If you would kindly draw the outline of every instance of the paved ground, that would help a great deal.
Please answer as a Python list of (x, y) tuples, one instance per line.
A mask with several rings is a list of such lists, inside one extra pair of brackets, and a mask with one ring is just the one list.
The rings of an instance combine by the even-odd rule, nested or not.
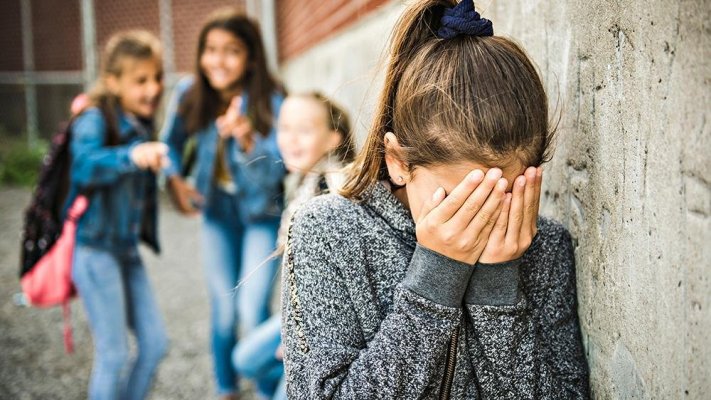
[[(62, 317), (60, 308), (46, 309), (19, 307), (12, 302), (13, 294), (19, 292), (18, 271), (19, 234), (22, 221), (22, 211), (29, 199), (29, 193), (26, 189), (0, 188), (0, 399), (85, 399), (92, 359), (92, 342), (81, 301), (72, 302), (72, 315), (76, 352), (72, 355), (64, 354), (62, 338)], [(164, 248), (171, 248), (158, 258), (147, 251), (143, 252), (151, 280), (167, 325), (171, 343), (169, 354), (160, 368), (151, 399), (210, 399), (214, 397), (211, 364), (208, 351), (208, 306), (197, 240), (199, 220), (180, 217), (164, 200), (161, 215), (161, 237)]]

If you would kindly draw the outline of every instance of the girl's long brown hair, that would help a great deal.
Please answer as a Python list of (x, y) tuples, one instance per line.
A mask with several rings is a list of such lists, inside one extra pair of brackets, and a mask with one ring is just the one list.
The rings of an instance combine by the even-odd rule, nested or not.
[(198, 47), (196, 63), (196, 80), (186, 96), (180, 110), (181, 114), (186, 118), (186, 125), (188, 132), (193, 133), (207, 126), (226, 105), (216, 90), (212, 88), (200, 65), (200, 59), (205, 49), (207, 34), (214, 29), (219, 29), (229, 32), (237, 38), (243, 41), (248, 50), (248, 68), (242, 80), (249, 97), (247, 113), (255, 130), (265, 136), (269, 134), (273, 124), (272, 96), (274, 92), (284, 92), (283, 88), (272, 76), (268, 70), (264, 48), (258, 24), (239, 11), (232, 9), (224, 9), (212, 14), (201, 30), (198, 40)]
[(341, 194), (357, 201), (373, 183), (388, 178), (385, 160), (384, 134), (394, 132), (402, 149), (396, 156), (412, 171), (415, 167), (438, 165), (467, 161), (489, 166), (503, 166), (516, 160), (530, 167), (548, 161), (553, 135), (548, 123), (548, 100), (537, 71), (522, 49), (511, 40), (496, 36), (485, 37), (461, 36), (444, 40), (436, 36), (444, 10), (457, 4), (454, 0), (424, 0), (410, 6), (399, 20), (394, 31), (384, 86), (377, 105), (374, 120), (364, 146), (351, 167)]

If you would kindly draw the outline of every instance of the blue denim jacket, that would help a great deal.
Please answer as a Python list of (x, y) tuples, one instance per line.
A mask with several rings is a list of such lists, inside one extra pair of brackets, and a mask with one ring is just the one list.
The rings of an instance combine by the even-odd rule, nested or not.
[(77, 243), (110, 249), (119, 249), (137, 245), (140, 239), (144, 240), (155, 252), (159, 252), (157, 233), (157, 190), (155, 173), (139, 169), (130, 159), (130, 151), (136, 145), (150, 139), (151, 127), (118, 111), (119, 145), (106, 147), (107, 126), (105, 118), (99, 108), (89, 108), (72, 122), (70, 149), (72, 159), (70, 173), (70, 187), (66, 205), (71, 204), (78, 193), (89, 193), (89, 207), (78, 223), (77, 236)]
[[(227, 139), (225, 152), (226, 164), (237, 187), (238, 206), (241, 218), (246, 223), (269, 219), (278, 219), (283, 209), (283, 197), (282, 182), (285, 171), (276, 142), (276, 130), (273, 128), (266, 137), (259, 134), (255, 135), (255, 146), (249, 154), (245, 154), (234, 139)], [(193, 78), (185, 78), (177, 84), (167, 112), (167, 119), (161, 135), (163, 141), (169, 146), (170, 166), (163, 171), (169, 177), (180, 173), (184, 147), (190, 134), (187, 130), (184, 119), (178, 111), (186, 93), (192, 85)], [(214, 120), (208, 125), (195, 133), (197, 144), (195, 167), (195, 186), (205, 199), (205, 204), (210, 204), (209, 199), (213, 186), (215, 163), (219, 135)], [(272, 97), (272, 109), (276, 120), (283, 99), (282, 94), (274, 93)], [(249, 98), (245, 93), (241, 112), (246, 115)]]

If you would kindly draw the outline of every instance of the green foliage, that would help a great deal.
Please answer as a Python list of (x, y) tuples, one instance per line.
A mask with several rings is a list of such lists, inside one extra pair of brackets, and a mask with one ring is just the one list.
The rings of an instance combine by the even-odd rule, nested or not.
[(0, 151), (0, 184), (6, 184), (32, 187), (36, 183), (42, 160), (48, 149), (48, 143), (44, 141), (39, 141), (33, 145), (29, 145), (25, 138), (15, 137), (9, 138), (6, 136), (1, 140)]

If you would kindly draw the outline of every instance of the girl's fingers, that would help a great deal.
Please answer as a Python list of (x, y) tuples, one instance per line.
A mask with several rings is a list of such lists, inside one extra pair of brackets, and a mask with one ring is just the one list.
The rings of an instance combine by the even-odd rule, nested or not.
[(421, 207), (417, 223), (420, 223), (423, 219), (429, 215), (431, 211), (441, 203), (445, 196), (445, 192), (443, 188), (438, 187), (436, 191), (434, 192), (433, 196), (423, 203), (422, 207)]
[(241, 111), (242, 101), (243, 101), (242, 96), (234, 96), (232, 100), (230, 105), (230, 109), (234, 112), (239, 115), (240, 111)]
[(241, 118), (234, 124), (233, 131), (234, 135), (238, 138), (242, 138), (252, 132), (252, 128), (251, 124), (247, 118)]
[(466, 229), (468, 234), (475, 236), (478, 236), (483, 233), (485, 228), (489, 225), (493, 225), (496, 221), (498, 216), (500, 206), (505, 195), (505, 191), (508, 184), (507, 180), (504, 178), (500, 178), (496, 183), (494, 188), (488, 196), (484, 204), (474, 216), (471, 220)]
[(465, 201), (450, 221), (452, 226), (456, 229), (465, 229), (480, 211), (490, 195), (500, 181), (503, 172), (497, 168), (492, 168), (487, 173), (483, 181)]
[(443, 223), (451, 219), (484, 179), (484, 173), (480, 170), (474, 170), (467, 175), (452, 191), (441, 203), (439, 206), (432, 210), (431, 215), (433, 222), (438, 223)]
[(506, 193), (504, 193), (494, 214), (488, 221), (486, 225), (482, 229), (480, 233), (480, 237), (488, 238), (488, 240), (492, 240), (491, 235), (495, 226), (498, 221), (499, 217), (503, 214), (503, 203), (506, 197)]
[(231, 101), (229, 106), (224, 114), (228, 121), (232, 121), (238, 117), (241, 109), (241, 105), (242, 101), (241, 96), (235, 96)]
[(490, 236), (489, 241), (494, 241), (503, 243), (505, 239), (506, 233), (509, 217), (509, 212), (511, 204), (511, 200), (512, 196), (511, 193), (505, 193), (505, 196), (503, 200), (502, 205), (495, 224), (492, 229)]
[(139, 151), (137, 154), (135, 163), (142, 169), (145, 169), (147, 163), (146, 162), (146, 155), (144, 151)]
[(537, 208), (535, 196), (536, 192), (535, 186), (536, 178), (536, 169), (533, 167), (528, 167), (524, 173), (526, 182), (523, 199), (524, 203), (523, 208), (523, 222), (521, 228), (522, 232), (527, 231), (531, 232), (537, 218)]
[(218, 132), (218, 133), (221, 137), (225, 137), (227, 132), (228, 132), (228, 129), (226, 121), (226, 116), (221, 116), (216, 119), (216, 125)]
[(534, 232), (536, 231), (537, 217), (539, 213), (540, 209), (541, 194), (543, 175), (542, 167), (540, 166), (536, 168), (536, 177), (535, 186), (536, 190), (535, 195), (536, 208), (535, 206), (536, 218), (532, 222), (532, 228)]
[(189, 198), (194, 202), (197, 204), (201, 205), (204, 201), (204, 197), (194, 188), (191, 186), (187, 186), (188, 190)]
[(524, 197), (524, 193), (526, 182), (526, 178), (522, 175), (516, 178), (513, 185), (511, 203), (510, 207), (506, 238), (507, 245), (512, 244), (517, 244), (523, 220)]
[[(521, 226), (521, 233), (524, 233), (524, 230), (531, 232), (538, 216), (538, 210), (536, 204), (536, 169), (532, 167), (528, 167), (524, 173), (523, 173), (526, 178), (526, 186), (523, 195), (523, 223)], [(532, 232), (530, 236), (533, 236)]]

